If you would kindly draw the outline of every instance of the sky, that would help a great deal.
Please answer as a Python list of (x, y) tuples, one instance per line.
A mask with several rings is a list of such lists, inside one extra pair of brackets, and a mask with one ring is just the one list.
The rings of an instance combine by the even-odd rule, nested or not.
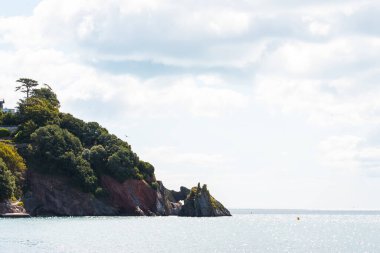
[(380, 51), (380, 1), (321, 0), (317, 1), (282, 0), (107, 0), (16, 0), (12, 1), (0, 0), (0, 97), (6, 99), (6, 107), (14, 107), (21, 95), (14, 91), (17, 78), (26, 77), (51, 85), (62, 103), (61, 110), (88, 121), (96, 121), (129, 143), (140, 158), (153, 164), (158, 178), (169, 188), (178, 189), (182, 185), (190, 187), (200, 182), (207, 184), (212, 194), (229, 208), (380, 209)]

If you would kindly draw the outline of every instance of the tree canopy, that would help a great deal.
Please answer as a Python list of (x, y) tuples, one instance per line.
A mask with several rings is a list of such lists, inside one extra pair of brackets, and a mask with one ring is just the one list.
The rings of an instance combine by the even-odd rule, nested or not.
[[(12, 135), (14, 141), (22, 145), (28, 144), (28, 148), (21, 152), (26, 161), (28, 168), (46, 174), (68, 177), (73, 184), (86, 192), (91, 192), (95, 194), (104, 193), (100, 183), (102, 175), (106, 174), (121, 182), (130, 179), (146, 180), (153, 188), (156, 184), (154, 173), (154, 167), (150, 164), (140, 160), (129, 144), (111, 133), (96, 122), (86, 122), (77, 118), (70, 114), (59, 112), (60, 102), (50, 86), (38, 87), (38, 82), (31, 79), (23, 78), (16, 81), (22, 84), (15, 89), (26, 93), (26, 97), (19, 100), (17, 114), (0, 115), (0, 121), (4, 122), (6, 120), (14, 125), (18, 125), (17, 131)], [(0, 198), (19, 197), (24, 180), (25, 164), (23, 159), (13, 146), (0, 142), (0, 169), (0, 188), (6, 184)]]
[(38, 86), (38, 82), (32, 79), (26, 78), (21, 78), (16, 81), (17, 82), (21, 83), (21, 85), (17, 86), (16, 87), (16, 91), (20, 91), (24, 93), (26, 93), (26, 97), (29, 98), (29, 95), (33, 88), (37, 86)]
[(12, 189), (12, 196), (17, 197), (21, 197), (22, 193), (22, 187), (25, 179), (25, 175), (26, 167), (24, 160), (19, 154), (14, 146), (0, 141), (0, 159), (4, 164), (3, 172), (3, 177), (9, 179), (7, 182), (11, 184), (10, 188)]

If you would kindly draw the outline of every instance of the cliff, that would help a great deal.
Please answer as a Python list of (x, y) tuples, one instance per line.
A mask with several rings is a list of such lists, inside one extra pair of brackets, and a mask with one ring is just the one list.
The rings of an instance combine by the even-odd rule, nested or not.
[[(208, 191), (202, 189), (194, 191), (181, 186), (180, 191), (175, 191), (165, 188), (162, 182), (156, 180), (154, 165), (140, 159), (128, 142), (119, 138), (96, 122), (86, 122), (71, 115), (60, 111), (60, 103), (57, 96), (49, 86), (37, 88), (39, 82), (29, 79), (20, 79), (19, 82), (31, 82), (35, 84), (27, 97), (19, 101), (17, 113), (0, 117), (0, 125), (17, 125), (11, 136), (7, 131), (6, 140), (0, 140), (0, 203), (4, 203), (0, 208), (0, 214), (5, 212), (16, 213), (28, 212), (33, 216), (89, 216), (112, 215), (150, 215), (217, 216), (230, 214), (222, 205), (211, 196)], [(9, 200), (20, 199), (24, 202), (25, 210), (21, 208), (23, 203), (11, 205)]]
[[(26, 212), (33, 216), (117, 216), (121, 215), (142, 216), (166, 216), (170, 215), (191, 216), (219, 216), (230, 215), (227, 209), (212, 197), (204, 186), (202, 189), (194, 188), (190, 190), (185, 187), (181, 187), (180, 191), (167, 190), (161, 181), (158, 181), (158, 189), (153, 189), (145, 180), (127, 180), (121, 183), (109, 176), (103, 175), (101, 178), (101, 183), (108, 195), (96, 199), (92, 193), (85, 193), (70, 184), (69, 178), (46, 175), (30, 170), (27, 175), (28, 185), (28, 190), (23, 199), (25, 210), (8, 208), (6, 213), (18, 212)], [(5, 213), (2, 210), (0, 204), (0, 213)], [(185, 205), (182, 205), (182, 201), (185, 201)]]
[(33, 216), (88, 216), (111, 215), (118, 215), (118, 211), (105, 203), (96, 198), (91, 193), (85, 193), (78, 189), (71, 186), (70, 182), (68, 178), (41, 174), (29, 169), (27, 177), (28, 189), (23, 199), (25, 208), (28, 213)]

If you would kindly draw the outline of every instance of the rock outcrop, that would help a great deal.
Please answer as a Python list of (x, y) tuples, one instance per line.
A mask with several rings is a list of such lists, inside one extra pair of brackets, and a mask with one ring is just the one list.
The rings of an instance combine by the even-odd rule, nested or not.
[(147, 183), (143, 180), (132, 180), (134, 179), (127, 180), (122, 183), (120, 183), (116, 180), (108, 176), (103, 175), (101, 179), (102, 187), (108, 192), (110, 204), (117, 209), (120, 215), (136, 215), (140, 216), (149, 215), (155, 215), (156, 211), (156, 207), (157, 195), (156, 191)]
[(89, 193), (85, 193), (72, 186), (67, 178), (41, 174), (29, 169), (28, 174), (28, 186), (29, 190), (25, 195), (23, 200), (26, 211), (33, 216), (88, 216), (111, 215), (118, 215), (118, 210), (99, 200)]
[(173, 192), (176, 193), (176, 192), (166, 189), (161, 181), (157, 181), (159, 186), (158, 185), (157, 193), (156, 212), (160, 215), (168, 216), (169, 215), (178, 215), (182, 207), (182, 205), (180, 202), (181, 199), (176, 199), (178, 198), (174, 197)]
[(5, 201), (0, 203), (0, 214), (15, 213), (26, 213), (26, 211), (23, 206), (22, 203), (23, 202), (17, 202), (13, 203), (9, 201)]
[(101, 184), (103, 188), (107, 193), (107, 197), (97, 198), (92, 193), (85, 193), (70, 184), (69, 178), (41, 174), (30, 169), (27, 176), (28, 190), (23, 199), (25, 210), (21, 206), (13, 205), (9, 203), (0, 205), (0, 213), (17, 213), (26, 212), (33, 216), (113, 216), (122, 215), (145, 216), (153, 216), (157, 215), (164, 216), (172, 215), (204, 217), (215, 216), (230, 216), (230, 212), (211, 196), (205, 184), (202, 188), (198, 185), (190, 190), (185, 187), (181, 187), (179, 191), (167, 190), (161, 181), (157, 181), (158, 185), (156, 190), (144, 180), (127, 180), (121, 183), (109, 176), (105, 175), (101, 176)]
[(201, 187), (199, 183), (198, 186), (192, 188), (190, 193), (185, 200), (184, 204), (179, 213), (179, 216), (200, 217), (206, 217), (227, 216), (231, 216), (230, 212), (219, 202), (214, 198), (211, 195), (208, 190), (206, 184)]

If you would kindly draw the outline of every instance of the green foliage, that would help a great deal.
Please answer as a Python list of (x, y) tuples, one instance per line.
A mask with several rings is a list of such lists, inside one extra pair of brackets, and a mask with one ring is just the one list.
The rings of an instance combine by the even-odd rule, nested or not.
[(15, 141), (20, 142), (18, 143), (25, 142), (29, 142), (31, 134), (38, 128), (38, 125), (32, 120), (28, 120), (20, 125), (18, 128), (17, 132), (15, 135)]
[(159, 184), (157, 182), (153, 182), (152, 184), (151, 182), (151, 187), (155, 190), (157, 190), (159, 188)]
[(140, 172), (143, 176), (144, 180), (145, 180), (150, 183), (156, 181), (154, 174), (155, 169), (154, 168), (150, 163), (146, 162), (140, 160), (138, 164), (138, 168)]
[(79, 138), (81, 141), (83, 143), (86, 132), (86, 128), (87, 126), (85, 122), (72, 116), (71, 114), (62, 113), (61, 112), (59, 116), (60, 118), (60, 127), (67, 130)]
[[(17, 81), (22, 84), (15, 89), (26, 93), (26, 98), (19, 101), (17, 114), (0, 114), (1, 123), (7, 122), (11, 125), (18, 125), (17, 131), (14, 135), (14, 140), (20, 143), (30, 143), (29, 148), (20, 150), (27, 159), (28, 164), (34, 169), (44, 173), (69, 177), (72, 183), (81, 187), (84, 191), (93, 193), (99, 197), (105, 196), (106, 192), (100, 187), (98, 178), (103, 174), (107, 174), (122, 182), (127, 179), (145, 179), (153, 188), (159, 186), (155, 184), (154, 168), (151, 164), (139, 160), (138, 156), (133, 152), (129, 144), (110, 133), (96, 122), (87, 123), (69, 114), (59, 112), (60, 103), (56, 95), (48, 85), (41, 88), (35, 88), (39, 84), (31, 79), (23, 79)], [(17, 180), (19, 174), (15, 173), (10, 169), (16, 179), (16, 189), (20, 185)], [(5, 166), (10, 167), (4, 157)]]
[(82, 189), (86, 192), (93, 192), (96, 190), (98, 183), (98, 178), (97, 178), (88, 161), (85, 160), (81, 157), (76, 157), (74, 167), (73, 165), (74, 171), (73, 169), (74, 174), (73, 178), (78, 186), (82, 187)]
[(30, 135), (39, 127), (44, 126), (50, 124), (54, 124), (58, 123), (59, 119), (59, 107), (60, 105), (56, 95), (49, 86), (48, 88), (32, 89), (30, 91), (30, 95), (28, 98), (20, 100), (18, 104), (18, 112), (16, 117), (19, 121), (20, 125), (16, 134), (15, 135), (15, 140), (18, 142), (30, 142)]
[(98, 198), (104, 198), (108, 196), (108, 192), (104, 189), (100, 187), (99, 187), (95, 189), (94, 195)]
[(0, 116), (0, 123), (1, 125), (12, 126), (17, 125), (21, 122), (19, 117), (18, 114), (14, 114), (9, 112), (5, 113), (2, 113)]
[(108, 156), (106, 151), (102, 145), (95, 145), (97, 146), (93, 146), (90, 150), (90, 158), (89, 160), (93, 169), (98, 172), (103, 172), (106, 167), (107, 163)]
[(44, 100), (48, 102), (53, 106), (57, 108), (61, 107), (60, 106), (60, 103), (58, 99), (56, 94), (52, 91), (51, 87), (44, 85), (47, 86), (39, 89), (33, 89), (31, 92), (31, 97), (32, 97)]
[(14, 191), (16, 187), (15, 183), (15, 179), (11, 172), (7, 167), (3, 160), (0, 157), (0, 201), (8, 200), (12, 198), (14, 194)]
[(67, 176), (73, 179), (73, 182), (84, 190), (90, 192), (95, 190), (97, 185), (97, 178), (94, 172), (91, 168), (90, 163), (82, 157), (83, 149), (80, 140), (68, 131), (56, 125), (48, 125), (50, 126), (41, 127), (31, 135), (32, 145), (31, 156), (31, 160), (35, 168), (38, 168), (40, 171), (51, 174), (58, 174)]
[(26, 78), (21, 78), (16, 81), (17, 82), (21, 83), (22, 84), (16, 87), (16, 91), (20, 91), (24, 93), (26, 93), (28, 99), (30, 93), (33, 89), (34, 87), (38, 86), (38, 82), (32, 79)]
[(108, 133), (108, 131), (104, 128), (100, 126), (97, 122), (90, 122), (86, 124), (85, 130), (83, 134), (83, 144), (86, 146), (90, 147), (94, 145), (101, 144), (100, 137), (103, 135), (107, 135)]
[(66, 130), (62, 129), (56, 125), (47, 125), (49, 126), (42, 127), (35, 131), (31, 136), (33, 143), (33, 147), (35, 151), (35, 155), (42, 156), (46, 156), (48, 160), (57, 158), (62, 155), (66, 152), (73, 152), (74, 155), (77, 155), (83, 150), (80, 140), (72, 134)]
[(26, 167), (24, 160), (19, 154), (15, 148), (15, 147), (9, 144), (2, 142), (0, 142), (0, 159), (5, 163), (7, 168), (10, 172), (14, 178), (15, 183), (15, 187), (13, 188), (15, 196), (18, 198), (21, 197), (23, 184), (24, 184)]
[(30, 120), (39, 126), (43, 126), (54, 123), (57, 123), (59, 118), (59, 111), (57, 107), (56, 107), (48, 101), (44, 99), (35, 97), (31, 97), (28, 99), (20, 101), (18, 107), (18, 113), (22, 121), (25, 122)]
[(138, 163), (138, 159), (136, 155), (129, 150), (124, 148), (122, 148), (108, 158), (107, 168), (107, 172), (111, 175), (116, 179), (121, 182), (129, 178), (138, 179), (142, 179), (142, 175), (139, 172), (138, 168), (136, 167)]
[(9, 130), (5, 128), (0, 128), (0, 138), (2, 138), (9, 137), (11, 134)]

